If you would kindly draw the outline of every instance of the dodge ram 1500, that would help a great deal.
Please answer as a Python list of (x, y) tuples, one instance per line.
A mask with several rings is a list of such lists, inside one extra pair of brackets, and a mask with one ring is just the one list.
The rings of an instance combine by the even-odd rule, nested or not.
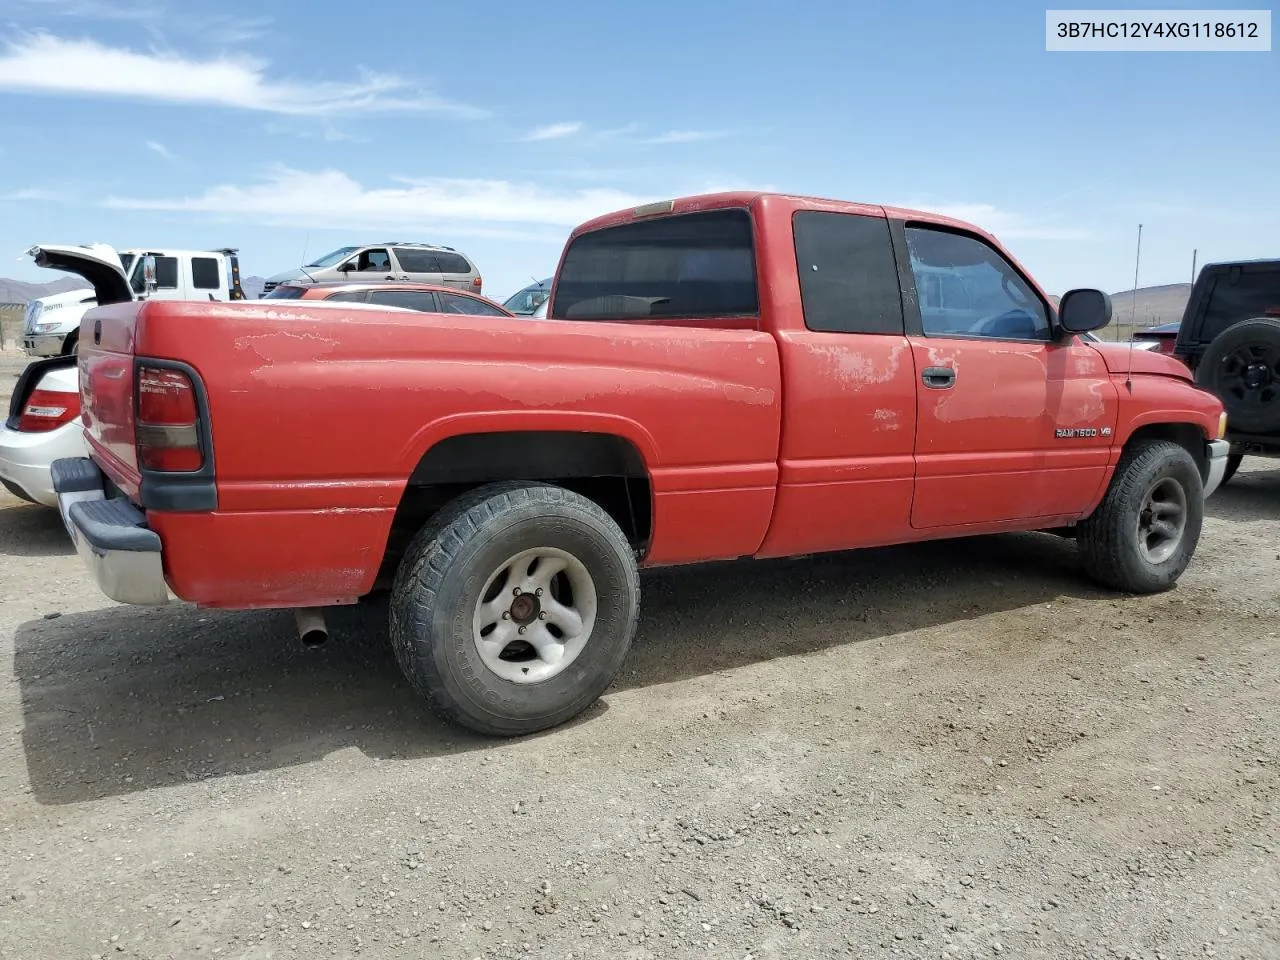
[(662, 202), (599, 217), (572, 231), (552, 283), (547, 320), (331, 309), (301, 302), (131, 302), (120, 278), (85, 264), (100, 305), (83, 318), (78, 362), (89, 457), (57, 461), (54, 480), (67, 529), (102, 590), (117, 601), (149, 604), (178, 599), (221, 608), (296, 608), (308, 636), (324, 636), (322, 609), (389, 587), (391, 644), (408, 679), (444, 717), (491, 735), (523, 734), (567, 721), (600, 696), (624, 661), (637, 624), (640, 568), (743, 558), (770, 558), (1006, 531), (1050, 530), (1075, 537), (1085, 571), (1120, 592), (1170, 589), (1192, 559), (1201, 531), (1204, 499), (1220, 482), (1226, 456), (1224, 407), (1175, 360), (1151, 352), (1100, 347), (1080, 336), (1110, 322), (1111, 300), (1097, 289), (1069, 290), (1056, 308), (1024, 268), (986, 232), (956, 220), (904, 209), (765, 193), (723, 193)]

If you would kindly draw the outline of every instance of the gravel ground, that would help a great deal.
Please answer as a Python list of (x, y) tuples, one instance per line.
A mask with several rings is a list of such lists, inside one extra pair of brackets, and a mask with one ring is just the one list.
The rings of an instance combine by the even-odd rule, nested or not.
[(439, 724), (398, 675), (385, 638), (385, 605), (341, 611), (325, 648), (301, 649), (287, 614), (129, 608), (105, 601), (86, 578), (53, 512), (0, 499), (0, 657), (7, 667), (0, 692), (0, 958), (550, 958), (753, 957), (1280, 958), (1280, 705), (1276, 631), (1280, 473), (1269, 461), (1247, 461), (1236, 480), (1213, 498), (1198, 557), (1176, 591), (1152, 598), (1114, 597), (1083, 580), (1069, 545), (1049, 537), (1009, 536), (802, 560), (652, 573), (644, 578), (643, 624), (623, 677), (598, 705), (569, 726), (518, 741), (488, 741)]

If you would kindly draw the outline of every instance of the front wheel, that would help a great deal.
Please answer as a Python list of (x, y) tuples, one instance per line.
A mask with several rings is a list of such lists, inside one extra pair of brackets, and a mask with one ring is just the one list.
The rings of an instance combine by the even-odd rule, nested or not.
[(1103, 501), (1091, 516), (1079, 524), (1078, 544), (1086, 571), (1098, 582), (1118, 590), (1141, 594), (1158, 592), (1172, 588), (1190, 562), (1199, 541), (1204, 511), (1203, 482), (1196, 462), (1184, 447), (1166, 440), (1149, 440), (1136, 443), (1123, 454)]
[(495, 483), (470, 491), (444, 507), (412, 541), (398, 569), (391, 591), (389, 629), (395, 656), (407, 679), (440, 716), (475, 731), (496, 737), (528, 734), (563, 723), (583, 711), (603, 693), (622, 666), (636, 629), (640, 591), (636, 561), (628, 541), (614, 520), (593, 502), (568, 490), (545, 484)]

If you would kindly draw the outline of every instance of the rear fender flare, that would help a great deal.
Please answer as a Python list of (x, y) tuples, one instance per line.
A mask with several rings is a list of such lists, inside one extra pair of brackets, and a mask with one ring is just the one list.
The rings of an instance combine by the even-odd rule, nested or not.
[(659, 460), (657, 442), (643, 426), (627, 418), (610, 414), (569, 411), (527, 411), (497, 411), (458, 414), (440, 419), (424, 426), (414, 435), (401, 451), (398, 474), (407, 480), (430, 450), (445, 439), (466, 434), (555, 431), (591, 433), (617, 436), (631, 443), (639, 453), (646, 472), (651, 474), (654, 466)]

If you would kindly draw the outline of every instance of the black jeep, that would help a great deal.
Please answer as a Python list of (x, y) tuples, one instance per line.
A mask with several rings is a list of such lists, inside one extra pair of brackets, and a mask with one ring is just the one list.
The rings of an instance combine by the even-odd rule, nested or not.
[(1196, 279), (1181, 321), (1173, 353), (1192, 370), (1197, 383), (1217, 395), (1223, 401), (1228, 417), (1227, 440), (1232, 444), (1223, 484), (1231, 478), (1246, 453), (1280, 457), (1280, 260), (1256, 260), (1205, 264)]

